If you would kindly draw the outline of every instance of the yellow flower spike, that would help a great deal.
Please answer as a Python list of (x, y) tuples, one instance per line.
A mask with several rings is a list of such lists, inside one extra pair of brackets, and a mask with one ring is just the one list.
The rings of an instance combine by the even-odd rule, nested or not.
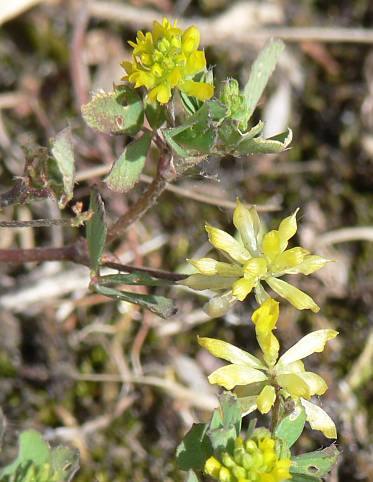
[(214, 86), (206, 82), (197, 82), (193, 80), (194, 75), (206, 70), (206, 60), (204, 52), (198, 49), (200, 41), (200, 33), (194, 25), (183, 31), (177, 27), (176, 21), (172, 24), (165, 18), (161, 23), (154, 21), (152, 31), (145, 34), (140, 31), (137, 33), (136, 42), (129, 41), (129, 45), (133, 48), (133, 61), (122, 64), (128, 74), (122, 79), (133, 83), (136, 89), (143, 86), (149, 91), (148, 98), (152, 101), (157, 101), (162, 104), (166, 104), (172, 96), (172, 89), (176, 88), (203, 101), (210, 99), (214, 92)]
[[(214, 265), (211, 258), (207, 263), (206, 258), (191, 261), (201, 274), (210, 277), (216, 272), (216, 276), (235, 274), (236, 278), (232, 276), (232, 282), (229, 287), (235, 300), (242, 301), (253, 291), (258, 304), (262, 305), (270, 297), (263, 285), (265, 283), (280, 296), (287, 300), (299, 310), (310, 309), (315, 313), (319, 311), (319, 307), (310, 296), (289, 283), (279, 278), (283, 275), (301, 273), (307, 275), (319, 269), (329, 261), (322, 257), (310, 254), (307, 250), (299, 246), (286, 250), (289, 239), (295, 235), (297, 228), (296, 211), (281, 222), (278, 230), (274, 230), (264, 233), (263, 228), (255, 207), (247, 209), (238, 199), (233, 215), (233, 222), (238, 231), (239, 240), (222, 230), (206, 224), (206, 230), (211, 244), (229, 259), (230, 263), (219, 265), (217, 261)], [(263, 333), (260, 342), (262, 349), (267, 350), (267, 362), (271, 359), (273, 364), (277, 341), (274, 335), (267, 334), (267, 341)], [(269, 358), (268, 346), (272, 346), (272, 354)], [(179, 283), (189, 285), (188, 279)], [(228, 270), (227, 264), (231, 265), (232, 272)], [(218, 266), (222, 266), (222, 271), (218, 272)], [(211, 283), (210, 289), (215, 289)], [(219, 284), (226, 286), (223, 281)]]
[(269, 412), (273, 405), (275, 401), (276, 397), (276, 392), (274, 387), (270, 385), (266, 385), (262, 390), (257, 399), (257, 406), (259, 411), (263, 414), (265, 414)]

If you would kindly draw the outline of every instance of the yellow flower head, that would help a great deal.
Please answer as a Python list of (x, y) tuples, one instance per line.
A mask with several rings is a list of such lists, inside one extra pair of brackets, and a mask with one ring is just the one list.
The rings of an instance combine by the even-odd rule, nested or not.
[(327, 342), (337, 336), (338, 332), (331, 329), (323, 329), (312, 332), (304, 337), (278, 358), (279, 342), (272, 332), (276, 327), (279, 312), (277, 302), (270, 297), (262, 306), (255, 311), (252, 317), (255, 326), (257, 338), (263, 354), (263, 361), (231, 344), (220, 340), (208, 338), (199, 338), (199, 344), (208, 350), (212, 354), (231, 363), (216, 370), (208, 377), (210, 383), (219, 385), (230, 391), (235, 387), (242, 387), (237, 390), (243, 410), (247, 414), (257, 409), (262, 413), (268, 413), (279, 395), (286, 399), (290, 397), (299, 405), (303, 406), (308, 420), (312, 428), (322, 431), (326, 437), (336, 438), (336, 430), (333, 421), (321, 408), (309, 401), (313, 395), (322, 395), (327, 389), (327, 385), (323, 378), (313, 372), (305, 370), (302, 359), (314, 353), (323, 351)]
[(176, 20), (172, 25), (165, 17), (161, 24), (154, 20), (152, 32), (138, 32), (136, 42), (128, 42), (133, 48), (133, 57), (132, 62), (125, 61), (122, 65), (128, 74), (122, 79), (133, 83), (136, 89), (143, 86), (149, 91), (149, 99), (164, 104), (170, 100), (172, 88), (177, 88), (188, 95), (196, 97), (202, 101), (210, 99), (214, 92), (214, 87), (209, 83), (193, 81), (193, 77), (206, 69), (206, 61), (204, 52), (198, 49), (200, 41), (200, 32), (195, 26), (191, 26), (184, 31), (178, 28)]
[(254, 291), (258, 303), (262, 304), (268, 297), (262, 283), (264, 282), (280, 296), (286, 299), (299, 310), (310, 309), (315, 312), (319, 311), (319, 307), (310, 296), (292, 285), (280, 279), (283, 275), (300, 273), (306, 275), (313, 273), (325, 265), (329, 261), (322, 257), (311, 254), (301, 247), (287, 248), (288, 242), (295, 234), (297, 230), (296, 211), (290, 216), (282, 220), (278, 229), (265, 232), (255, 207), (247, 208), (237, 200), (237, 204), (233, 216), (233, 222), (240, 236), (239, 241), (224, 231), (209, 225), (205, 225), (210, 242), (229, 262), (220, 262), (210, 258), (189, 261), (200, 273), (191, 275), (180, 283), (198, 290), (210, 289), (215, 291), (226, 290), (223, 295), (212, 299), (205, 308), (210, 316), (219, 316), (225, 313), (236, 300), (244, 301), (248, 294)]
[(280, 458), (276, 445), (276, 441), (267, 430), (261, 429), (254, 432), (253, 437), (245, 441), (239, 436), (235, 441), (235, 446), (232, 454), (225, 452), (219, 458), (220, 460), (213, 456), (206, 461), (204, 468), (204, 472), (216, 480), (222, 482), (280, 482), (291, 479), (292, 477), (289, 471), (291, 464), (291, 460), (287, 458)]

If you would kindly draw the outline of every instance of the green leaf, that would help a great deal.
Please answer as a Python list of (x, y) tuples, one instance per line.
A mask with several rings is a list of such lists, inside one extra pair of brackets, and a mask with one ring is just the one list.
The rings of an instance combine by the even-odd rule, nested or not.
[(302, 433), (306, 420), (306, 414), (302, 406), (297, 406), (294, 411), (287, 416), (283, 419), (281, 421), (276, 429), (275, 433), (276, 437), (280, 438), (286, 441), (289, 447), (290, 448), (298, 439)]
[(264, 127), (264, 123), (261, 121), (253, 127), (247, 132), (241, 133), (237, 127), (237, 123), (231, 120), (226, 119), (219, 128), (219, 139), (223, 142), (225, 150), (228, 153), (232, 151), (235, 147), (243, 141), (247, 141), (252, 139), (257, 136), (261, 133)]
[(67, 127), (51, 140), (51, 152), (62, 181), (62, 195), (59, 201), (60, 208), (63, 208), (72, 197), (73, 193), (75, 170), (75, 162), (71, 136), (71, 131), (69, 127)]
[(335, 446), (336, 445), (331, 445), (323, 450), (306, 453), (292, 458), (292, 464), (290, 470), (291, 474), (298, 474), (315, 477), (322, 477), (329, 473), (333, 466), (336, 462), (339, 455), (339, 452)]
[(88, 245), (88, 249), (90, 260), (90, 266), (93, 272), (97, 272), (99, 267), (101, 258), (105, 245), (107, 230), (105, 219), (105, 210), (103, 202), (100, 195), (95, 189), (91, 191), (89, 210), (93, 211), (93, 214), (86, 224), (86, 234)]
[(290, 480), (288, 481), (291, 482), (322, 482), (322, 480), (321, 479), (317, 477), (304, 475), (300, 474), (294, 474)]
[(96, 292), (110, 298), (136, 304), (145, 308), (163, 318), (167, 318), (175, 314), (176, 310), (173, 301), (167, 298), (160, 296), (143, 294), (121, 291), (112, 288), (97, 284), (91, 284), (91, 289)]
[(228, 451), (228, 452), (232, 450), (234, 445), (234, 441), (240, 433), (241, 427), (241, 409), (239, 401), (229, 392), (224, 392), (221, 396), (219, 401), (220, 403), (220, 409), (215, 410), (208, 431), (208, 436), (215, 451), (219, 452)]
[(249, 79), (244, 89), (244, 93), (246, 100), (248, 112), (247, 120), (250, 119), (268, 82), (268, 81), (274, 70), (280, 55), (284, 49), (284, 43), (280, 40), (273, 40), (272, 38), (259, 54), (252, 66)]
[(90, 101), (81, 108), (83, 118), (90, 127), (106, 134), (124, 134), (135, 135), (143, 125), (144, 117), (144, 109), (142, 101), (139, 95), (133, 88), (124, 85), (122, 86), (117, 86), (115, 90), (111, 92), (100, 91), (94, 95)]
[(142, 272), (134, 272), (129, 274), (118, 274), (102, 276), (99, 279), (99, 284), (106, 285), (124, 284), (129, 285), (159, 286), (168, 286), (174, 284), (174, 282), (169, 280), (157, 278), (153, 277), (146, 273)]
[(196, 474), (193, 470), (189, 470), (187, 475), (186, 482), (199, 482), (199, 480)]
[(212, 449), (211, 444), (207, 435), (207, 431), (208, 425), (206, 424), (201, 423), (197, 424), (194, 424), (177, 448), (176, 457), (177, 464), (181, 470), (188, 470), (192, 469), (201, 470), (204, 466), (205, 462), (212, 454)]
[(79, 468), (79, 451), (62, 446), (54, 448), (51, 452), (51, 465), (54, 473), (56, 477), (58, 477), (59, 482), (70, 482)]
[(50, 456), (50, 450), (48, 445), (37, 431), (33, 430), (28, 430), (21, 433), (19, 439), (19, 452), (17, 458), (10, 464), (0, 471), (0, 477), (13, 474), (21, 466), (30, 462), (30, 461), (37, 466), (41, 466), (49, 462)]
[(133, 141), (126, 146), (122, 154), (116, 162), (114, 163), (110, 172), (104, 180), (108, 187), (112, 190), (118, 192), (126, 192), (132, 188), (138, 180), (144, 167), (152, 136), (151, 133), (145, 132), (141, 137)]
[(145, 106), (145, 111), (146, 117), (152, 129), (156, 130), (162, 126), (165, 122), (167, 118), (166, 113), (165, 107), (161, 104), (157, 102), (150, 102), (148, 101)]
[(277, 153), (282, 151), (286, 149), (292, 140), (292, 132), (289, 128), (288, 131), (272, 137), (267, 139), (260, 137), (245, 139), (236, 147), (236, 154), (241, 155), (246, 155), (259, 153), (263, 154), (272, 153)]

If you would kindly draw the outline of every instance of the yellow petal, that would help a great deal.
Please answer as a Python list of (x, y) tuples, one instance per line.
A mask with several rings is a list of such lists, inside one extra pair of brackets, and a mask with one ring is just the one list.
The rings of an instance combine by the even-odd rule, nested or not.
[(189, 26), (184, 32), (182, 36), (182, 49), (185, 54), (191, 53), (192, 51), (197, 50), (200, 42), (200, 33), (198, 29), (194, 26)]
[(325, 381), (322, 377), (315, 373), (311, 372), (304, 372), (302, 373), (298, 373), (298, 376), (300, 376), (304, 382), (308, 385), (310, 394), (311, 396), (316, 395), (322, 395), (326, 392), (328, 387)]
[(273, 273), (284, 272), (282, 271), (296, 267), (303, 262), (306, 256), (310, 252), (300, 247), (296, 247), (285, 251), (279, 255), (277, 257), (274, 261), (271, 267)]
[(184, 69), (184, 74), (187, 76), (192, 76), (199, 72), (203, 71), (206, 67), (206, 60), (204, 51), (198, 50), (193, 52), (189, 55), (187, 59), (187, 63)]
[(328, 341), (334, 338), (338, 335), (337, 331), (330, 329), (323, 329), (312, 332), (305, 336), (288, 350), (281, 356), (278, 362), (278, 366), (285, 366), (302, 359), (314, 353), (323, 351), (327, 342)]
[(335, 425), (333, 421), (325, 411), (316, 405), (301, 398), (301, 403), (304, 408), (306, 413), (307, 419), (313, 429), (321, 431), (327, 438), (337, 439), (337, 434)]
[(257, 358), (249, 353), (227, 342), (216, 339), (205, 337), (198, 337), (198, 343), (203, 347), (209, 351), (215, 357), (223, 359), (232, 363), (232, 364), (243, 365), (253, 368), (260, 369), (264, 369), (266, 368), (262, 362)]
[(280, 254), (280, 240), (279, 231), (273, 230), (266, 233), (263, 238), (261, 247), (263, 254), (267, 257), (270, 262), (273, 262), (276, 257)]
[(278, 302), (272, 298), (268, 298), (259, 308), (255, 310), (252, 316), (252, 320), (254, 324), (261, 327), (264, 326), (268, 327), (268, 330), (273, 330), (276, 326), (277, 321), (279, 316), (279, 302)]
[(178, 284), (184, 285), (196, 290), (208, 290), (206, 289), (214, 290), (229, 289), (237, 279), (237, 277), (213, 276), (208, 276), (201, 274), (193, 274), (188, 277), (178, 282)]
[(305, 371), (303, 362), (300, 360), (293, 362), (286, 365), (282, 365), (278, 364), (275, 367), (275, 372), (276, 374), (295, 373), (303, 372)]
[(297, 398), (299, 397), (310, 398), (310, 393), (309, 388), (305, 381), (297, 374), (293, 373), (288, 373), (286, 374), (280, 374), (276, 376), (276, 380), (282, 388), (284, 388), (292, 397)]
[(244, 301), (248, 294), (250, 293), (254, 286), (255, 282), (247, 280), (248, 279), (242, 278), (234, 282), (232, 286), (232, 295), (240, 301)]
[(258, 382), (263, 381), (267, 379), (266, 375), (262, 372), (253, 368), (240, 365), (232, 364), (220, 368), (214, 371), (208, 378), (209, 382), (212, 384), (217, 384), (223, 387), (228, 390), (230, 390), (238, 385), (245, 385)]
[(240, 266), (229, 263), (220, 262), (214, 259), (210, 258), (202, 258), (198, 260), (189, 260), (189, 263), (193, 265), (201, 274), (208, 276), (214, 275), (227, 276), (234, 276), (241, 277), (243, 271)]
[(206, 461), (204, 467), (204, 472), (208, 475), (214, 478), (218, 479), (219, 477), (219, 473), (222, 466), (222, 465), (215, 457), (211, 456)]
[(259, 258), (251, 258), (244, 266), (244, 277), (248, 280), (254, 280), (256, 281), (265, 275), (267, 271), (267, 263), (265, 259), (261, 257), (257, 257)]
[(279, 341), (273, 333), (265, 333), (263, 334), (257, 331), (257, 338), (262, 351), (264, 359), (268, 366), (273, 367), (278, 359), (279, 347)]
[(251, 258), (250, 253), (235, 239), (229, 234), (224, 231), (206, 224), (205, 228), (208, 234), (209, 240), (212, 245), (216, 248), (225, 252), (232, 258), (242, 264), (243, 264)]
[(266, 385), (261, 392), (257, 399), (257, 406), (259, 410), (262, 414), (265, 414), (269, 412), (273, 405), (275, 401), (276, 397), (276, 392), (274, 387), (270, 385)]
[(327, 264), (330, 260), (320, 256), (314, 255), (309, 255), (304, 258), (301, 264), (291, 269), (287, 269), (285, 273), (292, 274), (296, 274), (300, 273), (306, 275), (308, 275), (320, 269)]
[(310, 296), (305, 293), (292, 285), (280, 279), (272, 277), (268, 277), (266, 281), (271, 288), (277, 293), (288, 301), (299, 310), (309, 309), (316, 313), (320, 308), (313, 300)]
[(257, 236), (259, 231), (260, 225), (260, 221), (257, 213), (255, 208), (253, 207), (249, 209), (247, 208), (237, 199), (236, 203), (236, 207), (234, 211), (233, 218), (233, 222), (236, 228), (239, 232), (241, 236), (243, 242), (245, 246), (250, 252), (252, 256), (256, 256), (254, 255), (257, 254), (258, 248)]
[(296, 216), (299, 209), (297, 209), (292, 215), (282, 220), (280, 224), (278, 229), (281, 246), (281, 251), (285, 250), (287, 245), (288, 240), (292, 238), (295, 234), (297, 230), (297, 225)]
[(198, 82), (191, 80), (184, 80), (179, 86), (180, 90), (187, 94), (187, 95), (195, 97), (200, 100), (203, 101), (210, 99), (214, 93), (214, 85), (204, 82)]

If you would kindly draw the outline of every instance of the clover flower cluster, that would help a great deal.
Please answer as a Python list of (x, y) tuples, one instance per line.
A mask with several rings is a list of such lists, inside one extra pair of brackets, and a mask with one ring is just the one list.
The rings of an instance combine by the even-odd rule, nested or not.
[(303, 406), (308, 420), (312, 428), (322, 431), (327, 438), (336, 438), (336, 429), (333, 421), (323, 409), (309, 401), (313, 395), (323, 395), (327, 389), (327, 385), (324, 379), (316, 373), (305, 370), (302, 359), (316, 352), (321, 352), (328, 341), (336, 337), (338, 332), (331, 329), (323, 329), (312, 332), (305, 336), (288, 350), (279, 358), (279, 342), (273, 333), (279, 316), (279, 303), (270, 297), (263, 305), (254, 312), (252, 319), (255, 326), (257, 339), (263, 354), (263, 361), (251, 354), (239, 348), (224, 341), (204, 337), (198, 339), (200, 345), (207, 349), (212, 355), (230, 362), (230, 364), (217, 369), (208, 378), (210, 383), (219, 385), (228, 390), (238, 387), (237, 394), (242, 401), (241, 405), (244, 413), (248, 414), (257, 409), (262, 413), (268, 413), (274, 405), (277, 397), (281, 396), (285, 399), (291, 399), (299, 406)]
[(206, 70), (206, 60), (204, 52), (198, 49), (200, 41), (200, 33), (196, 27), (191, 26), (184, 31), (177, 27), (176, 21), (172, 24), (165, 18), (160, 25), (156, 20), (153, 24), (153, 31), (145, 33), (138, 31), (136, 42), (128, 42), (133, 48), (132, 60), (121, 63), (127, 74), (123, 79), (133, 83), (136, 89), (143, 86), (149, 91), (148, 97), (150, 101), (157, 101), (162, 104), (166, 104), (171, 99), (172, 89), (177, 88), (186, 94), (197, 98), (202, 101), (210, 99), (213, 95), (214, 89), (212, 84), (205, 82), (192, 80), (195, 75)]
[(204, 468), (204, 472), (216, 480), (223, 482), (280, 482), (291, 478), (289, 471), (291, 460), (287, 458), (280, 458), (276, 449), (276, 440), (270, 436), (270, 432), (262, 429), (255, 432), (253, 437), (245, 441), (240, 436), (235, 440), (233, 453), (224, 452), (219, 459), (213, 456), (206, 461)]
[(209, 315), (214, 317), (223, 315), (237, 301), (244, 301), (253, 290), (259, 305), (270, 297), (263, 286), (263, 281), (276, 293), (287, 300), (299, 310), (310, 309), (315, 312), (319, 311), (319, 307), (310, 296), (294, 286), (279, 278), (288, 274), (300, 274), (309, 275), (324, 266), (329, 261), (320, 256), (310, 254), (307, 250), (301, 247), (287, 248), (289, 241), (297, 232), (296, 211), (290, 216), (282, 220), (278, 229), (266, 232), (255, 208), (247, 208), (238, 200), (233, 216), (233, 222), (239, 234), (238, 240), (225, 231), (206, 224), (209, 241), (229, 262), (223, 262), (210, 258), (204, 258), (189, 261), (197, 270), (198, 274), (193, 274), (180, 283), (197, 290), (225, 291), (222, 295), (212, 298), (205, 308)]

